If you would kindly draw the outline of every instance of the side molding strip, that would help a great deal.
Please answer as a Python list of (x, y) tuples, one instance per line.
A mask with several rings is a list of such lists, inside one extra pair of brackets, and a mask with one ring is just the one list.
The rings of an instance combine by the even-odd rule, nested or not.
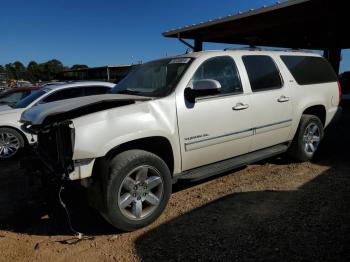
[(236, 132), (226, 134), (215, 137), (204, 139), (198, 141), (187, 143), (185, 143), (185, 151), (189, 151), (205, 147), (230, 141), (247, 137), (251, 136), (255, 133), (253, 129), (246, 129), (248, 130), (244, 130)]
[(185, 144), (185, 149), (186, 151), (190, 151), (210, 146), (230, 141), (239, 139), (244, 138), (258, 134), (260, 134), (274, 130), (290, 126), (292, 121), (292, 119), (288, 119), (288, 120), (281, 121), (269, 124), (256, 127), (249, 129), (243, 130), (222, 135), (214, 137), (204, 139), (192, 142), (186, 143)]
[(254, 128), (255, 131), (254, 134), (260, 134), (274, 130), (290, 126), (292, 121), (292, 119), (288, 119), (288, 120), (281, 121), (270, 124), (259, 126)]

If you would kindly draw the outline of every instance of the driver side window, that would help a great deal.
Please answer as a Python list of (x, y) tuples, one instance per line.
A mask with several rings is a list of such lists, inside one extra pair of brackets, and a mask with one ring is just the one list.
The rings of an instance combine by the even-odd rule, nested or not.
[(217, 80), (221, 85), (221, 89), (219, 94), (236, 94), (243, 93), (242, 85), (240, 79), (238, 71), (236, 65), (234, 61), (231, 57), (223, 56), (217, 57), (211, 58), (205, 61), (197, 70), (192, 79), (192, 83), (193, 82), (206, 79), (210, 79)]

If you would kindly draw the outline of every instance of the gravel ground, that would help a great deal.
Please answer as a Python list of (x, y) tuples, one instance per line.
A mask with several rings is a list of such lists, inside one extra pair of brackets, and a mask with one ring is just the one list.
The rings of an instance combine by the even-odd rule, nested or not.
[(65, 215), (58, 204), (44, 205), (36, 191), (40, 187), (31, 176), (15, 162), (0, 163), (0, 202), (1, 212), (0, 219), (12, 213), (17, 212), (11, 219), (0, 223), (0, 261), (183, 261), (350, 261), (350, 164), (349, 160), (350, 130), (350, 113), (345, 110), (343, 117), (339, 123), (327, 130), (326, 137), (314, 161), (306, 163), (294, 163), (285, 156), (264, 161), (233, 172), (193, 184), (185, 183), (176, 185), (170, 202), (164, 214), (151, 226), (133, 233), (120, 233), (107, 224), (97, 213), (86, 206), (83, 191), (74, 184), (65, 190), (64, 196), (72, 213), (72, 226), (94, 238), (78, 241), (73, 238), (68, 228)]

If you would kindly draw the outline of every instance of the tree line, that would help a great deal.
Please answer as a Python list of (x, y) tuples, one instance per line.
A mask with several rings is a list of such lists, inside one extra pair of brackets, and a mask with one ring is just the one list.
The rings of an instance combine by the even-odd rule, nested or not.
[(43, 63), (38, 63), (34, 61), (29, 62), (26, 67), (21, 61), (17, 61), (3, 65), (0, 65), (0, 74), (4, 76), (8, 80), (26, 80), (35, 83), (41, 81), (50, 81), (56, 79), (57, 74), (65, 70), (72, 69), (77, 69), (88, 68), (88, 66), (80, 64), (73, 65), (72, 67), (65, 66), (62, 62), (56, 59), (53, 59)]

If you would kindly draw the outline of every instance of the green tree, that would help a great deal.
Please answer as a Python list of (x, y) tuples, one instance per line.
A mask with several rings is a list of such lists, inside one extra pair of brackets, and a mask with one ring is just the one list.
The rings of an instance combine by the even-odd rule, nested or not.
[[(19, 60), (13, 63), (9, 63), (4, 66), (0, 66), (0, 73), (5, 74), (8, 79), (23, 80), (22, 79), (31, 81), (32, 82), (36, 82), (40, 80), (46, 81), (55, 80), (59, 72), (61, 72), (70, 68), (64, 66), (62, 62), (56, 59), (52, 59), (44, 63), (39, 64), (34, 61), (29, 62), (26, 68)], [(77, 68), (89, 68), (85, 65), (78, 64), (74, 66)]]
[(69, 69), (75, 70), (80, 69), (85, 69), (90, 68), (86, 65), (82, 64), (76, 64), (74, 65)]
[(7, 75), (8, 79), (14, 79), (15, 77), (15, 71), (12, 63), (9, 63), (5, 65), (5, 71)]
[(0, 80), (1, 82), (6, 80), (7, 78), (6, 70), (4, 66), (0, 65)]
[(39, 64), (34, 61), (32, 61), (28, 63), (26, 74), (26, 78), (31, 82), (36, 82), (40, 80), (40, 69)]
[(56, 59), (51, 59), (53, 60), (50, 60), (45, 63), (39, 65), (40, 75), (42, 80), (48, 81), (53, 80), (56, 78), (57, 74), (61, 72), (67, 68), (62, 64), (62, 62)]
[(26, 72), (26, 68), (21, 62), (17, 61), (12, 64), (12, 65), (14, 72), (14, 76), (16, 80), (24, 79), (25, 77)]

